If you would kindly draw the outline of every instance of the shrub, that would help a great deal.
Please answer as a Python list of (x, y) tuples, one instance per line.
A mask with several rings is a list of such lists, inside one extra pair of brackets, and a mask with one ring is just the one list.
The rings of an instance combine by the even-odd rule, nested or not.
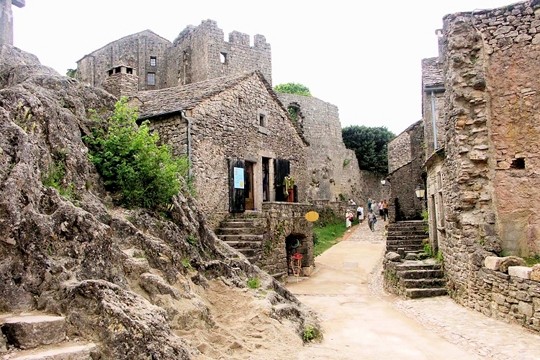
[(104, 121), (93, 115), (94, 120), (98, 122), (90, 135), (86, 136), (85, 140), (89, 147), (90, 158), (103, 178), (107, 189), (118, 194), (117, 202), (127, 207), (157, 208), (170, 202), (171, 197), (178, 193), (181, 186), (180, 177), (187, 177), (189, 164), (186, 158), (174, 158), (168, 145), (158, 145), (159, 138), (157, 133), (151, 133), (148, 122), (144, 122), (138, 126), (136, 122), (138, 115), (136, 110), (127, 105), (127, 98), (123, 97), (116, 103), (113, 115)]
[(304, 342), (309, 342), (317, 339), (320, 337), (320, 333), (318, 329), (311, 325), (307, 325), (304, 329), (302, 335)]
[(255, 277), (247, 279), (247, 283), (248, 287), (252, 289), (256, 289), (260, 287), (261, 285), (260, 279), (256, 277)]

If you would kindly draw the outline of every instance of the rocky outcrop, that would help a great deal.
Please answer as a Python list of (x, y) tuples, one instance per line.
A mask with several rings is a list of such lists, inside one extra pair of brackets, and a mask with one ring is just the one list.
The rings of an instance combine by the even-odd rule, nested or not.
[[(203, 344), (194, 343), (195, 333), (212, 333), (220, 320), (221, 311), (209, 297), (224, 293), (220, 286), (226, 285), (226, 296), (248, 298), (242, 312), (257, 311), (263, 302), (265, 311), (258, 317), (281, 320), (287, 318), (300, 342), (304, 326), (317, 323), (315, 317), (297, 301), (295, 297), (267, 274), (252, 265), (240, 254), (222, 242), (206, 227), (204, 217), (197, 209), (196, 200), (180, 195), (174, 198), (170, 211), (165, 214), (116, 208), (89, 159), (83, 137), (92, 127), (90, 113), (109, 114), (116, 100), (111, 94), (63, 76), (40, 64), (36, 57), (9, 46), (2, 46), (0, 54), (0, 311), (14, 313), (36, 310), (65, 317), (67, 337), (96, 343), (93, 358), (122, 359), (187, 359), (205, 352), (222, 353), (219, 341)], [(249, 278), (259, 278), (261, 290), (247, 288)], [(281, 312), (283, 306), (293, 307), (295, 311)], [(249, 352), (249, 342), (242, 347)]]

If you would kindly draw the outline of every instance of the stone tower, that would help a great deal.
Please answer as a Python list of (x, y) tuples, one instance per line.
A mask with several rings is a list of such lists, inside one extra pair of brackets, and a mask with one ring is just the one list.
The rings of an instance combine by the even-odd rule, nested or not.
[(25, 7), (25, 0), (0, 0), (0, 45), (13, 45), (13, 23), (12, 4), (20, 8)]

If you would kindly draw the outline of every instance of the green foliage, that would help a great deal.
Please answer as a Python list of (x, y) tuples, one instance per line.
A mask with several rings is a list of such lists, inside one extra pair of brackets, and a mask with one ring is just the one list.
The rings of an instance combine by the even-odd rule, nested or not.
[(308, 325), (304, 328), (302, 336), (304, 342), (310, 342), (314, 340), (319, 339), (321, 335), (319, 330), (315, 327), (311, 325)]
[(42, 183), (44, 186), (53, 188), (58, 190), (59, 194), (65, 198), (71, 200), (75, 200), (76, 196), (75, 191), (75, 187), (73, 183), (64, 184), (64, 179), (66, 174), (65, 165), (67, 153), (60, 151), (53, 154), (53, 161), (42, 179)]
[(298, 108), (293, 106), (289, 106), (288, 109), (287, 109), (290, 116), (294, 122), (298, 122), (299, 110)]
[(351, 160), (352, 159), (344, 159), (343, 164), (343, 168), (344, 168), (348, 165), (350, 164)]
[(283, 84), (279, 84), (275, 86), (274, 87), (274, 91), (278, 92), (279, 93), (285, 93), (306, 96), (312, 96), (308, 87), (298, 83), (287, 83)]
[(438, 263), (442, 263), (444, 262), (444, 258), (442, 252), (439, 250), (438, 250), (436, 255), (435, 258)]
[(84, 138), (90, 149), (90, 158), (103, 178), (107, 189), (114, 192), (118, 195), (117, 202), (127, 207), (157, 208), (168, 204), (173, 196), (179, 192), (181, 186), (180, 177), (187, 177), (189, 164), (186, 157), (178, 158), (173, 157), (170, 148), (166, 145), (158, 145), (159, 138), (157, 133), (151, 133), (148, 122), (144, 122), (138, 127), (136, 122), (138, 115), (136, 109), (129, 107), (124, 96), (116, 103), (114, 114), (106, 120), (102, 121), (94, 114), (93, 118), (97, 123), (91, 134)]
[(433, 252), (432, 246), (428, 243), (424, 243), (423, 248), (424, 253), (426, 253), (429, 257), (433, 257), (434, 253)]
[(342, 237), (345, 232), (346, 232), (345, 221), (340, 219), (340, 221), (336, 223), (331, 224), (321, 227), (313, 227), (314, 237), (314, 241), (316, 240), (316, 243), (314, 242), (314, 256), (317, 256), (321, 254), (337, 243), (337, 240)]
[(347, 126), (342, 129), (343, 140), (346, 147), (354, 151), (358, 160), (360, 169), (369, 171), (384, 175), (388, 173), (387, 146), (390, 141), (396, 136), (384, 127), (377, 127), (355, 126)]
[(526, 262), (527, 266), (532, 266), (536, 264), (540, 263), (540, 254), (535, 254), (535, 255), (528, 257), (524, 258), (525, 262)]
[(190, 234), (186, 237), (186, 241), (190, 244), (194, 246), (197, 244), (198, 240), (196, 236), (192, 234)]
[(67, 69), (66, 76), (70, 77), (71, 78), (75, 78), (77, 71), (76, 69)]
[(192, 270), (194, 268), (191, 266), (190, 259), (186, 258), (183, 258), (181, 261), (182, 266), (186, 269), (188, 270)]
[(247, 286), (251, 289), (256, 289), (260, 287), (261, 286), (261, 282), (259, 278), (255, 277), (254, 277), (247, 279)]

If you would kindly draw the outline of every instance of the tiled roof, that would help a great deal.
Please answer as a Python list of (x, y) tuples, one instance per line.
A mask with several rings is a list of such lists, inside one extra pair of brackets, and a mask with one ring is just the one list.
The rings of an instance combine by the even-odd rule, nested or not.
[(427, 87), (444, 87), (444, 79), (442, 67), (442, 64), (437, 56), (432, 58), (427, 58), (422, 60), (422, 85), (424, 90)]
[(221, 77), (186, 85), (167, 88), (156, 90), (141, 91), (135, 96), (141, 103), (139, 110), (139, 115), (140, 119), (145, 119), (166, 114), (177, 112), (181, 110), (190, 109), (194, 107), (202, 101), (211, 97), (231, 87), (236, 85), (254, 74), (254, 72), (248, 72), (240, 75)]

